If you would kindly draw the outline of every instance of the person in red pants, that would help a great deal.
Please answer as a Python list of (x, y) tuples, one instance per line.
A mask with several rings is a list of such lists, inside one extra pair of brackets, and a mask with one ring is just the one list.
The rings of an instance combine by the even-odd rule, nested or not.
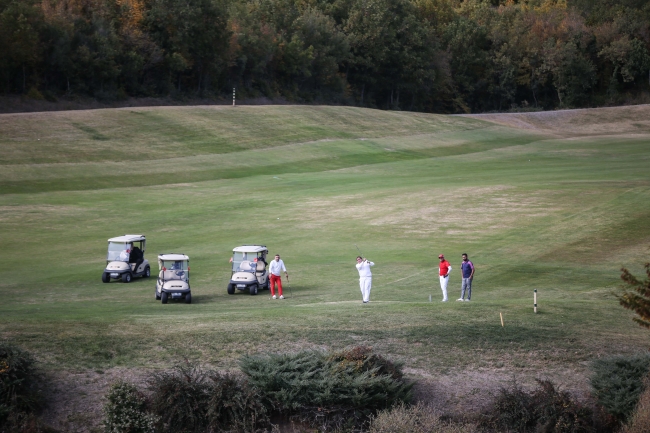
[(281, 273), (283, 270), (288, 280), (288, 274), (284, 262), (280, 259), (280, 255), (276, 254), (269, 267), (270, 281), (270, 288), (272, 296), (272, 299), (276, 299), (275, 290), (274, 291), (276, 283), (278, 288), (279, 299), (284, 299), (282, 292)]

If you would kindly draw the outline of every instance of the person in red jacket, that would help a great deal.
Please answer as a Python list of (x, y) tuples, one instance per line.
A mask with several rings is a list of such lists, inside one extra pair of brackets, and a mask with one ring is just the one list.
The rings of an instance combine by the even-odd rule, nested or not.
[(439, 271), (439, 275), (441, 290), (442, 288), (443, 298), (442, 302), (448, 302), (447, 285), (448, 287), (449, 273), (451, 272), (452, 268), (449, 262), (445, 260), (444, 255), (440, 253), (439, 258), (440, 262)]

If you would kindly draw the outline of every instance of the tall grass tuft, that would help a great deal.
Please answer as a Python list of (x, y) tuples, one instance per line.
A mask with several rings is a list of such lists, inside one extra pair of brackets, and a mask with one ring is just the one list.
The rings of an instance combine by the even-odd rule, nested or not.
[(404, 380), (400, 364), (395, 364), (376, 354), (370, 348), (359, 347), (331, 354), (315, 351), (307, 351), (291, 354), (249, 356), (242, 358), (240, 365), (242, 370), (254, 385), (260, 389), (264, 396), (264, 401), (270, 411), (282, 415), (296, 418), (313, 426), (325, 429), (350, 429), (367, 423), (368, 417), (377, 411), (391, 407), (395, 404), (410, 401), (412, 384)]
[(444, 420), (430, 408), (421, 403), (412, 406), (401, 404), (389, 409), (380, 411), (370, 419), (369, 433), (472, 433), (476, 431), (476, 427), (470, 424), (456, 423)]
[(650, 356), (643, 354), (633, 356), (622, 355), (605, 358), (597, 360), (592, 363), (593, 374), (590, 380), (593, 393), (599, 404), (603, 406), (607, 412), (613, 416), (620, 422), (627, 421), (634, 409), (644, 388), (643, 379), (650, 371)]

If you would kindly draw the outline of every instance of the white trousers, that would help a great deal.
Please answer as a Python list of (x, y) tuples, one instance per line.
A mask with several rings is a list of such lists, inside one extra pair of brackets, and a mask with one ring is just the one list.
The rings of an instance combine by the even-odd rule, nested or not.
[(360, 289), (362, 294), (363, 302), (369, 302), (370, 293), (371, 289), (372, 277), (361, 277), (359, 281), (360, 283)]
[(447, 287), (449, 278), (448, 277), (440, 276), (440, 284), (443, 295), (443, 301), (447, 301), (448, 300)]

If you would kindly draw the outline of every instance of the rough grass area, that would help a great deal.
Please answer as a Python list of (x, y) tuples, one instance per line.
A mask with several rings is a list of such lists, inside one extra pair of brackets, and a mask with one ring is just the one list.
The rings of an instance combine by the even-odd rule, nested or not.
[[(221, 369), (235, 368), (241, 355), (366, 345), (404, 364), (410, 376), (452, 393), (463, 387), (469, 396), (479, 397), (516, 376), (524, 384), (546, 376), (570, 390), (586, 390), (588, 362), (601, 356), (647, 350), (650, 338), (611, 295), (619, 286), (619, 268), (624, 265), (637, 274), (650, 254), (650, 133), (636, 126), (645, 107), (616, 108), (616, 128), (600, 128), (610, 113), (574, 111), (552, 131), (523, 129), (462, 117), (386, 112), (350, 107), (208, 107), (127, 109), (0, 115), (0, 261), (3, 265), (0, 281), (0, 335), (33, 352), (53, 375), (71, 372), (95, 388), (124, 372), (164, 368), (186, 359)], [(144, 233), (148, 238), (146, 256), (154, 267), (157, 253), (182, 251), (191, 257), (193, 304), (155, 302), (153, 280), (102, 284), (107, 238), (126, 233)], [(271, 301), (265, 291), (257, 296), (226, 294), (232, 247), (260, 242), (283, 256), (291, 278), (283, 301)], [(370, 304), (362, 306), (354, 262), (356, 245), (376, 263)], [(464, 251), (477, 266), (471, 303), (454, 301), (460, 294), (459, 263)], [(437, 276), (437, 255), (442, 253), (452, 262), (449, 303), (442, 303)], [(539, 314), (533, 314), (533, 290), (538, 289)], [(516, 116), (533, 123), (539, 112)]]

